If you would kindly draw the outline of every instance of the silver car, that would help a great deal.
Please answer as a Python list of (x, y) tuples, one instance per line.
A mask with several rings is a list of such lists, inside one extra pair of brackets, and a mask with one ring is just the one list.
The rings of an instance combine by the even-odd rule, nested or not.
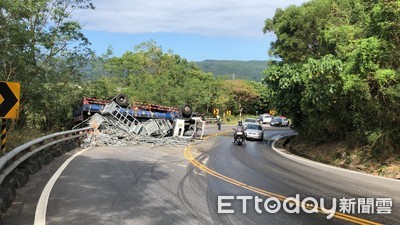
[(261, 125), (257, 123), (248, 123), (246, 127), (245, 134), (247, 139), (254, 139), (262, 141), (263, 139), (263, 129)]
[(257, 123), (257, 119), (253, 118), (245, 118), (243, 122), (243, 124), (245, 127), (246, 128), (248, 124), (252, 124)]

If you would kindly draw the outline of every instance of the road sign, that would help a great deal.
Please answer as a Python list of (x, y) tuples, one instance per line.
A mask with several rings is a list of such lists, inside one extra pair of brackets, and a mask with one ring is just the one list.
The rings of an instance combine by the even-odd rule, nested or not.
[(218, 115), (219, 113), (219, 109), (214, 109), (213, 112), (214, 115)]
[(10, 82), (0, 82), (0, 118), (7, 119), (14, 119), (18, 118), (19, 111), (20, 89), (20, 83)]

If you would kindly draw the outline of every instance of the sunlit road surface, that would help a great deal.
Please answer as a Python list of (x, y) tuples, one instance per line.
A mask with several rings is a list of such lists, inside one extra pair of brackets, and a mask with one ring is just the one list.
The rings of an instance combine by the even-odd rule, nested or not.
[[(248, 142), (243, 147), (231, 143), (231, 137), (222, 137), (218, 138), (217, 144), (207, 153), (199, 158), (205, 157), (209, 159), (206, 166), (197, 165), (201, 169), (207, 174), (208, 194), (208, 202), (213, 202), (215, 207), (219, 196), (253, 196), (253, 199), (247, 201), (247, 212), (243, 214), (243, 200), (225, 200), (233, 205), (226, 209), (234, 209), (234, 214), (217, 214), (217, 207), (209, 211), (216, 214), (211, 217), (220, 224), (345, 224), (400, 224), (400, 209), (397, 205), (400, 201), (400, 182), (389, 179), (384, 179), (377, 177), (335, 168), (316, 163), (310, 162), (299, 157), (292, 156), (288, 157), (273, 151), (271, 137), (291, 131), (286, 128), (267, 128), (264, 142)], [(327, 215), (318, 208), (316, 213), (306, 213), (301, 210), (299, 214), (295, 213), (288, 213), (282, 209), (275, 213), (269, 213), (262, 207), (261, 214), (255, 210), (255, 196), (265, 199), (274, 197), (282, 201), (289, 197), (294, 197), (300, 195), (300, 200), (311, 197), (317, 200), (324, 199), (326, 208), (330, 209), (334, 198), (337, 200), (336, 207), (337, 211), (331, 219), (326, 219)], [(375, 205), (368, 213), (366, 204), (357, 205), (359, 200), (362, 204), (363, 199), (371, 199), (375, 201), (384, 198), (390, 198), (393, 204), (391, 214), (377, 214)], [(343, 213), (339, 212), (340, 201), (344, 198), (355, 202), (353, 213)], [(190, 151), (186, 151), (187, 158), (191, 159)], [(358, 207), (364, 210), (358, 213)], [(196, 165), (196, 160), (192, 163)]]
[[(271, 148), (271, 137), (292, 131), (286, 128), (272, 128), (266, 125), (265, 142), (248, 141), (244, 146), (233, 145), (231, 136), (214, 137), (188, 148), (178, 147), (158, 147), (152, 148), (148, 146), (93, 148), (84, 151), (69, 163), (56, 180), (49, 194), (43, 222), (47, 224), (354, 224), (397, 224), (400, 219), (400, 211), (397, 204), (400, 200), (400, 187), (399, 182), (327, 167), (301, 160), (285, 157)], [(309, 196), (318, 200), (324, 199), (327, 208), (331, 208), (333, 198), (337, 199), (337, 211), (340, 198), (354, 199), (365, 198), (392, 198), (391, 214), (363, 213), (350, 214), (337, 212), (331, 219), (326, 219), (327, 215), (321, 212), (313, 213), (287, 213), (283, 209), (275, 213), (270, 213), (261, 205), (261, 214), (254, 207), (254, 198), (258, 197), (264, 200), (274, 197), (281, 201), (288, 197), (295, 197), (297, 193), (301, 200)], [(69, 156), (65, 156), (51, 164), (48, 168), (36, 174), (21, 192), (12, 208), (4, 220), (4, 224), (34, 224), (35, 214), (40, 206), (38, 201), (51, 177), (60, 166)], [(245, 214), (243, 210), (243, 202), (236, 199), (223, 201), (232, 205), (222, 208), (233, 210), (232, 214), (218, 212), (218, 196), (252, 196), (253, 200), (248, 200)], [(208, 134), (219, 132), (214, 126), (208, 130)], [(223, 125), (223, 131), (231, 131), (231, 127)]]

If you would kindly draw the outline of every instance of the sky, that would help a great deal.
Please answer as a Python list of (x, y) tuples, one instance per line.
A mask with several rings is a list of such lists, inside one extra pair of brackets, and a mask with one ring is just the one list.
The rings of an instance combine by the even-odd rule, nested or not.
[(83, 24), (83, 32), (92, 44), (92, 48), (99, 55), (105, 53), (107, 48), (111, 46), (116, 56), (120, 56), (127, 51), (134, 51), (134, 47), (141, 43), (153, 40), (166, 52), (170, 50), (184, 58), (190, 61), (217, 60), (269, 60), (268, 53), (270, 43), (276, 39), (273, 33), (263, 34), (262, 29), (267, 18), (272, 18), (277, 8), (284, 8), (292, 4), (301, 5), (305, 0), (204, 0), (93, 0), (96, 10), (75, 10), (72, 17)]

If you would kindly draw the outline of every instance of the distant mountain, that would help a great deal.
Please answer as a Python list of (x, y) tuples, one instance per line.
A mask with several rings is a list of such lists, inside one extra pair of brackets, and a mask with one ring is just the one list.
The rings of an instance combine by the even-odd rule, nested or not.
[(225, 76), (228, 78), (232, 79), (233, 76), (236, 79), (242, 79), (247, 80), (260, 81), (263, 76), (263, 70), (265, 70), (267, 66), (267, 61), (259, 61), (255, 60), (249, 61), (225, 60), (206, 60), (195, 63), (205, 72), (209, 72), (213, 73), (215, 77)]

